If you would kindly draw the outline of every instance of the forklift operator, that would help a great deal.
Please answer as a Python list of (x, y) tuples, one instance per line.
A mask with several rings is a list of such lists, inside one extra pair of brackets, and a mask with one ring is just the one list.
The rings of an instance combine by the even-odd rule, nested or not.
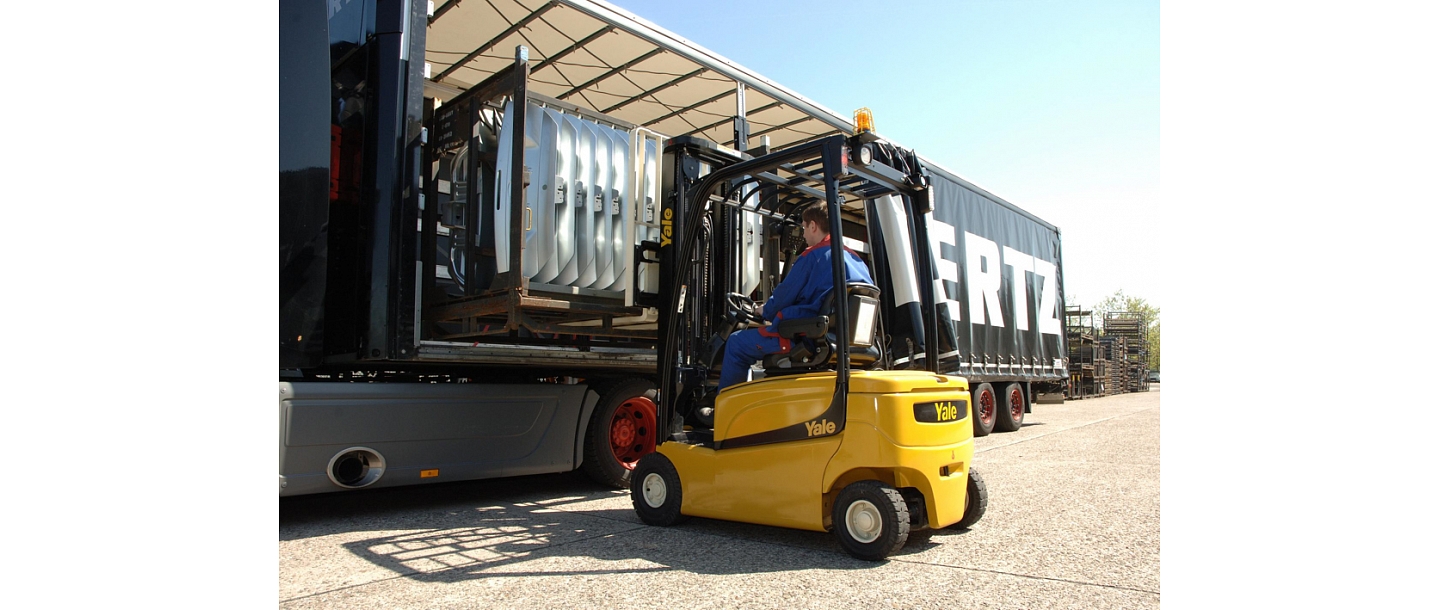
[[(765, 304), (762, 313), (771, 323), (767, 328), (749, 329), (732, 334), (728, 339), (718, 388), (722, 389), (747, 380), (749, 368), (767, 354), (790, 351), (791, 341), (778, 335), (776, 325), (783, 319), (797, 319), (822, 315), (820, 308), (833, 285), (828, 212), (823, 202), (806, 207), (802, 214), (803, 235), (808, 247), (793, 263), (789, 272)], [(873, 279), (865, 263), (847, 248), (845, 258), (845, 276), (847, 281), (862, 281), (873, 284)]]

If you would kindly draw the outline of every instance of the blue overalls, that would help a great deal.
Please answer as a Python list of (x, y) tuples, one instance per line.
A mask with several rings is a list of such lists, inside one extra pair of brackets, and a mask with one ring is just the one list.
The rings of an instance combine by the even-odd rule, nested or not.
[[(776, 334), (776, 325), (783, 319), (798, 319), (818, 316), (825, 297), (833, 285), (829, 236), (802, 254), (765, 304), (762, 314), (772, 323), (767, 328), (746, 330), (731, 334), (727, 341), (719, 385), (720, 389), (745, 381), (751, 366), (768, 354), (789, 351), (791, 341)], [(866, 265), (848, 248), (845, 252), (845, 277), (847, 281), (874, 282)]]

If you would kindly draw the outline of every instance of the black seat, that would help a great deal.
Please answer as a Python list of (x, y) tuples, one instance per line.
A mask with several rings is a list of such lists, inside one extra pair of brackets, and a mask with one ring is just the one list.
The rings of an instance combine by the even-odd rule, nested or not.
[[(787, 352), (766, 355), (762, 363), (767, 377), (799, 373), (829, 368), (834, 364), (838, 350), (836, 331), (837, 317), (833, 315), (835, 302), (833, 289), (827, 296), (820, 310), (828, 315), (780, 321), (776, 327), (777, 334), (792, 341), (791, 349)], [(876, 286), (862, 282), (848, 282), (845, 287), (851, 338), (849, 356), (851, 366), (862, 367), (872, 364), (880, 358), (879, 350), (875, 343), (881, 291)]]

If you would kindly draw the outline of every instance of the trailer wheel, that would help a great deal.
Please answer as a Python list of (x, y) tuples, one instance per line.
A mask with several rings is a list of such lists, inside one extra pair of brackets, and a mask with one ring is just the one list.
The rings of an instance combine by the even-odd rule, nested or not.
[(994, 429), (997, 415), (996, 395), (991, 385), (987, 383), (982, 383), (972, 389), (972, 404), (973, 436), (982, 437), (987, 435)]
[(849, 554), (859, 559), (879, 562), (901, 548), (909, 537), (910, 523), (908, 508), (900, 492), (894, 488), (879, 481), (867, 480), (853, 483), (844, 488), (837, 497), (832, 512), (832, 528), (841, 546)]
[(1026, 401), (1023, 389), (1019, 383), (1011, 383), (1004, 389), (1004, 403), (997, 411), (997, 416), (994, 426), (994, 430), (1005, 432), (1012, 432), (1020, 429), (1025, 413)]
[(667, 457), (659, 453), (651, 453), (642, 457), (635, 466), (631, 480), (631, 490), (632, 504), (638, 516), (647, 524), (657, 526), (668, 526), (676, 524), (684, 520), (685, 516), (681, 514), (682, 488), (678, 473), (673, 464)]
[(655, 450), (656, 412), (655, 401), (657, 394), (654, 384), (645, 379), (628, 379), (613, 385), (596, 388), (601, 397), (592, 415), (586, 430), (582, 468), (590, 478), (601, 484), (623, 489), (629, 486), (631, 472), (641, 458)]
[(946, 529), (968, 529), (982, 518), (988, 505), (988, 493), (983, 479), (977, 470), (972, 467), (969, 472), (967, 483), (966, 506), (962, 518), (958, 523), (951, 525)]

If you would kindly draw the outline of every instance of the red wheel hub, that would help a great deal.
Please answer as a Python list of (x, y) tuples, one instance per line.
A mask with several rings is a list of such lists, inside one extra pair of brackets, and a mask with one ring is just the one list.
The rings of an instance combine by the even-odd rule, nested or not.
[(1009, 402), (1010, 413), (1012, 421), (1019, 422), (1022, 420), (1024, 413), (1024, 406), (1023, 393), (1018, 389), (1010, 393)]
[(995, 400), (993, 394), (988, 391), (980, 392), (977, 402), (979, 409), (978, 417), (984, 422), (989, 423), (995, 418), (996, 412)]
[(616, 461), (627, 469), (633, 469), (637, 461), (643, 456), (655, 450), (656, 408), (653, 401), (645, 397), (636, 397), (623, 402), (616, 410), (610, 422), (610, 440), (612, 455)]

